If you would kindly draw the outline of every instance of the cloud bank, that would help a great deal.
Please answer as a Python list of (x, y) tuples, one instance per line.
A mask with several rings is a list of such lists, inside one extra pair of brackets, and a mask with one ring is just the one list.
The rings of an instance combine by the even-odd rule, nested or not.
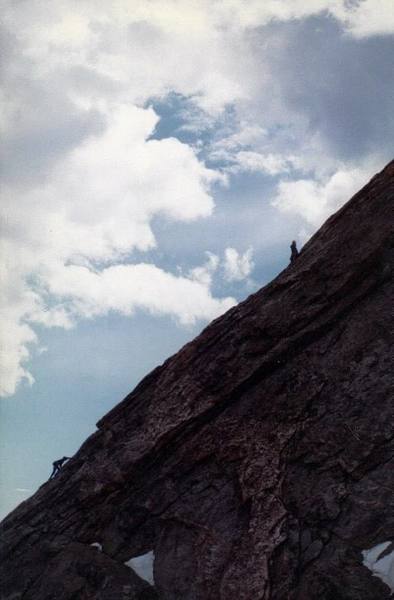
[(128, 316), (140, 308), (156, 315), (170, 315), (186, 326), (199, 319), (210, 320), (234, 304), (233, 298), (216, 299), (211, 295), (209, 279), (173, 275), (152, 264), (127, 264), (134, 249), (144, 252), (155, 247), (156, 242), (151, 223), (157, 217), (186, 222), (210, 216), (214, 205), (209, 189), (221, 176), (203, 165), (197, 158), (192, 148), (175, 139), (149, 140), (158, 118), (152, 109), (121, 106), (113, 116), (107, 115), (108, 124), (104, 134), (90, 136), (52, 169), (50, 176), (28, 189), (5, 188), (3, 209), (6, 216), (2, 241), (4, 261), (2, 274), (4, 326), (2, 330), (1, 391), (3, 395), (13, 394), (22, 377), (32, 383), (33, 377), (23, 365), (29, 355), (29, 344), (38, 340), (31, 325), (39, 323), (45, 326), (71, 327), (81, 318), (90, 318), (115, 311)]
[[(173, 317), (182, 325), (213, 318), (235, 303), (233, 297), (215, 297), (212, 292), (213, 280), (232, 282), (247, 280), (253, 267), (252, 248), (242, 255), (236, 248), (223, 248), (224, 259), (209, 253), (206, 262), (181, 274), (175, 262), (169, 271), (155, 263), (154, 251), (159, 249), (154, 227), (158, 219), (189, 224), (213, 216), (216, 184), (231, 185), (233, 178), (260, 175), (277, 181), (276, 192), (268, 199), (280, 211), (298, 216), (309, 234), (388, 159), (394, 133), (391, 102), (394, 91), (392, 64), (394, 21), (391, 0), (309, 0), (248, 1), (232, 0), (192, 0), (186, 3), (175, 0), (98, 2), (94, 0), (3, 2), (1, 48), (3, 58), (0, 121), (3, 157), (2, 186), (2, 323), (0, 369), (1, 395), (12, 395), (21, 380), (34, 381), (27, 365), (32, 345), (39, 343), (35, 326), (71, 328), (82, 318), (92, 318), (113, 311), (129, 316), (139, 310)], [(160, 124), (154, 104), (165, 101), (173, 94), (180, 98), (184, 140), (176, 135), (154, 136)]]

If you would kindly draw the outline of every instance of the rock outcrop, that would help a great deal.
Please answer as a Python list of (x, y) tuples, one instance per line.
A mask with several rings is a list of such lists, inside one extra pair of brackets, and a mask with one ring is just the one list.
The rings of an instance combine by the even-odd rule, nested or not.
[[(393, 384), (392, 343), (394, 246), (393, 225), (394, 161), (324, 224), (303, 249), (296, 261), (271, 283), (209, 325), (200, 336), (147, 376), (128, 396), (98, 423), (98, 428), (56, 478), (48, 482), (2, 522), (1, 600), (103, 599), (226, 600), (383, 600), (390, 597), (390, 588), (363, 565), (362, 551), (393, 538), (394, 530), (393, 422)], [(140, 579), (124, 562), (152, 550), (155, 554), (154, 570), (155, 588)], [(90, 544), (102, 544), (102, 553)]]

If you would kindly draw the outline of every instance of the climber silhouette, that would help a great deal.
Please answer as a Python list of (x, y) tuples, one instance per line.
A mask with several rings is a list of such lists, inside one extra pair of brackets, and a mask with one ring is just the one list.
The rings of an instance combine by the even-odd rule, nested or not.
[(53, 462), (53, 470), (51, 475), (49, 479), (51, 479), (53, 478), (60, 472), (63, 465), (66, 461), (70, 459), (70, 457), (64, 456), (62, 456), (64, 457)]
[(292, 263), (296, 260), (299, 255), (299, 252), (296, 245), (296, 241), (292, 241), (291, 245), (290, 246), (291, 250), (291, 254), (290, 261)]

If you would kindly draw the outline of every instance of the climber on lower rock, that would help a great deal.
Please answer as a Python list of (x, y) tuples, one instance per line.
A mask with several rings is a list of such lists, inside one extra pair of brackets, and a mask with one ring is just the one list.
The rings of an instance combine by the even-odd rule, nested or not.
[(292, 263), (296, 260), (299, 255), (299, 252), (296, 245), (296, 241), (293, 240), (290, 246), (291, 250), (290, 264), (291, 263)]
[(64, 456), (62, 458), (57, 460), (53, 462), (53, 470), (51, 475), (49, 479), (51, 479), (55, 477), (61, 470), (65, 462), (70, 459), (70, 457)]

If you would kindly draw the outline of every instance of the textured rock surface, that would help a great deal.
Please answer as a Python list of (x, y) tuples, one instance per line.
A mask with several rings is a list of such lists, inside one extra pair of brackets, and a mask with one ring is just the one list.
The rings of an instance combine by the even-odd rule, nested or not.
[[(273, 282), (212, 323), (203, 333), (144, 379), (130, 395), (99, 422), (99, 430), (88, 439), (58, 477), (42, 486), (34, 496), (19, 506), (2, 524), (2, 600), (156, 598), (168, 600), (382, 600), (390, 597), (390, 589), (363, 566), (361, 550), (393, 538), (394, 530), (393, 425), (392, 305), (393, 297), (393, 221), (394, 165), (393, 161), (324, 225), (307, 244), (294, 264), (281, 273)], [(122, 563), (153, 549), (155, 553), (155, 590), (140, 580)], [(103, 553), (89, 546), (94, 542), (102, 543)]]

